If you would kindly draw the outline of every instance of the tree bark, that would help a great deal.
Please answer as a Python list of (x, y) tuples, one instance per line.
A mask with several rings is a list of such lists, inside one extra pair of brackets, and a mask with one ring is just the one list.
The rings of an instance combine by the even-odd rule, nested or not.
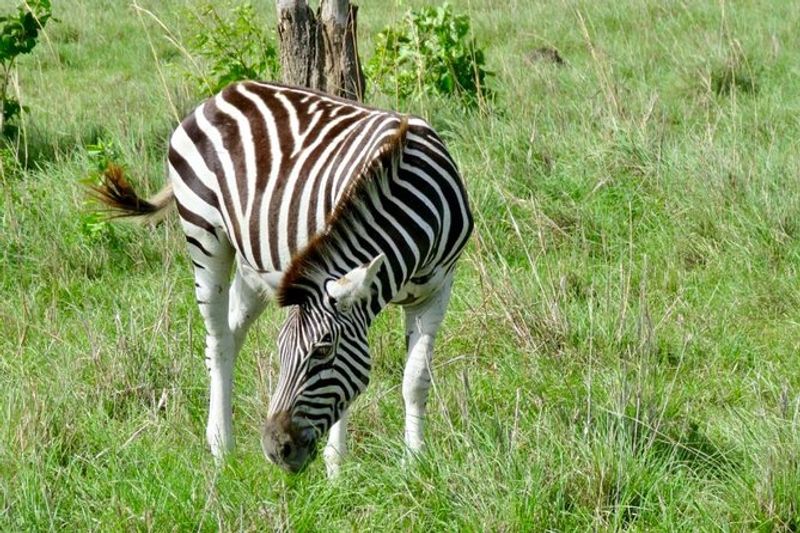
[(361, 100), (363, 96), (364, 81), (357, 50), (357, 8), (347, 0), (321, 0), (316, 16), (309, 7), (306, 0), (277, 0), (278, 18), (278, 30), (283, 81), (288, 84), (307, 87), (354, 100)]
[(363, 98), (364, 77), (360, 64), (357, 47), (357, 13), (358, 7), (352, 4), (347, 0), (321, 0), (320, 11), (320, 19), (322, 26), (323, 43), (325, 47), (325, 67), (324, 72), (328, 92), (350, 99), (359, 100)]
[(277, 0), (278, 16), (278, 30), (280, 54), (283, 81), (288, 84), (307, 87), (313, 89), (324, 90), (322, 47), (321, 33), (316, 18), (305, 0)]

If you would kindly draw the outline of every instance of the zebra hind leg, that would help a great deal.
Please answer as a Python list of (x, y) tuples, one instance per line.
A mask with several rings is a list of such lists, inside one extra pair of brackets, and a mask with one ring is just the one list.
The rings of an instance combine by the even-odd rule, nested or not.
[(205, 364), (209, 374), (209, 408), (206, 437), (212, 453), (217, 460), (221, 460), (225, 453), (233, 449), (234, 444), (232, 422), (232, 394), (233, 366), (235, 358), (235, 340), (229, 324), (229, 280), (231, 267), (233, 260), (233, 250), (225, 236), (218, 233), (213, 235), (188, 224), (184, 224), (190, 254), (194, 268), (196, 297), (206, 330)]
[(405, 429), (405, 442), (408, 453), (415, 454), (423, 449), (424, 420), (428, 395), (431, 383), (431, 364), (435, 336), (443, 320), (449, 300), (452, 283), (452, 273), (444, 281), (441, 287), (423, 302), (405, 308), (406, 333), (408, 341), (408, 354), (404, 374), (402, 390), (406, 412)]

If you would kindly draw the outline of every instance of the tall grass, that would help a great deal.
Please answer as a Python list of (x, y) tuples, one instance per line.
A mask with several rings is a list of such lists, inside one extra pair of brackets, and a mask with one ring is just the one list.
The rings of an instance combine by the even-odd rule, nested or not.
[[(256, 435), (275, 379), (274, 338), (284, 314), (270, 307), (251, 334), (236, 370), (235, 424), (238, 450), (219, 470), (205, 449), (206, 378), (201, 355), (203, 328), (192, 298), (192, 280), (176, 220), (157, 228), (87, 227), (81, 179), (94, 168), (86, 146), (112, 138), (138, 187), (152, 193), (164, 180), (164, 151), (169, 131), (197, 97), (183, 75), (188, 66), (179, 44), (197, 29), (189, 0), (168, 3), (78, 0), (59, 4), (43, 45), (20, 64), (19, 96), (30, 108), (20, 144), (3, 150), (0, 254), (0, 530), (79, 529), (504, 530), (670, 529), (795, 530), (800, 526), (800, 300), (797, 289), (800, 242), (800, 98), (796, 57), (800, 12), (789, 3), (521, 2), (456, 1), (456, 9), (470, 13), (477, 38), (485, 43), (498, 101), (488, 113), (470, 115), (435, 99), (407, 104), (410, 110), (427, 116), (444, 135), (465, 176), (478, 227), (461, 264), (450, 310), (438, 342), (426, 454), (411, 468), (402, 467), (402, 316), (396, 308), (385, 311), (371, 333), (375, 364), (371, 385), (352, 415), (352, 454), (338, 480), (327, 482), (321, 463), (292, 478), (265, 464)], [(365, 53), (373, 34), (418, 1), (362, 6), (360, 29)], [(555, 48), (565, 63), (548, 61), (541, 48)], [(373, 103), (394, 106), (393, 98), (374, 96)], [(265, 21), (275, 18), (265, 2)]]

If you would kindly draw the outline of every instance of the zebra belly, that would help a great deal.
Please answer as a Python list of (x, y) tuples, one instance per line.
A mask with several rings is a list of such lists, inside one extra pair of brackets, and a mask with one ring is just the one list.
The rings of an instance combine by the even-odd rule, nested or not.
[(391, 302), (400, 305), (415, 305), (423, 302), (441, 287), (449, 271), (443, 268), (437, 268), (428, 274), (415, 276), (403, 285)]

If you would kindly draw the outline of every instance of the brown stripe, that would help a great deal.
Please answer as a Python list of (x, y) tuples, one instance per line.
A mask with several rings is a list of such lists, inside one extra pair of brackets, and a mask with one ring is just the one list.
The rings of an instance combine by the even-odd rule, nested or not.
[[(370, 189), (375, 186), (374, 181), (384, 175), (385, 170), (395, 167), (405, 145), (407, 128), (407, 116), (400, 120), (382, 121), (381, 125), (391, 129), (394, 134), (383, 138), (380, 146), (375, 154), (370, 154), (369, 163), (365, 166), (349, 181), (346, 190), (334, 209), (329, 213), (326, 224), (334, 230), (314, 237), (302, 251), (294, 257), (282, 280), (276, 296), (279, 305), (283, 306), (297, 304), (306, 298), (304, 288), (307, 269), (320, 264), (324, 259), (324, 254), (341, 235), (343, 218), (347, 216), (366, 229), (370, 225), (360, 212), (366, 205), (372, 205), (369, 199)], [(391, 248), (378, 232), (371, 236), (379, 250), (387, 251)]]
[[(326, 142), (320, 143), (311, 153), (307, 155), (302, 163), (298, 185), (292, 192), (290, 200), (288, 232), (288, 245), (291, 255), (295, 254), (299, 247), (306, 243), (297, 243), (299, 225), (304, 222), (299, 220), (300, 210), (300, 200), (306, 187), (311, 187), (311, 193), (308, 200), (309, 204), (308, 217), (306, 221), (309, 238), (323, 228), (316, 228), (316, 218), (313, 207), (317, 206), (320, 183), (325, 170), (336, 163), (333, 155), (329, 155), (327, 160), (320, 167), (324, 171), (312, 176), (311, 171), (321, 158), (325, 150), (335, 141), (339, 138), (346, 129), (363, 118), (361, 115), (337, 124), (325, 134)], [(321, 118), (316, 129), (322, 129), (326, 125), (325, 120)], [(309, 137), (316, 138), (321, 134), (315, 130)]]
[[(220, 132), (225, 149), (229, 152), (233, 165), (237, 189), (239, 194), (242, 213), (245, 213), (248, 200), (247, 172), (242, 135), (238, 124), (234, 118), (218, 110), (215, 116), (219, 117), (218, 124), (214, 124)], [(248, 101), (236, 89), (236, 85), (230, 85), (220, 94), (225, 101), (243, 112), (242, 105), (242, 100)]]
[[(263, 259), (261, 252), (261, 243), (262, 231), (260, 210), (269, 179), (272, 162), (272, 156), (269, 137), (266, 127), (265, 118), (250, 98), (238, 92), (231, 91), (225, 99), (237, 107), (247, 119), (249, 123), (252, 137), (252, 147), (254, 154), (256, 167), (255, 172), (255, 182), (253, 203), (246, 230), (249, 232), (252, 257), (254, 261), (254, 267), (260, 270), (264, 270)], [(248, 91), (253, 89), (252, 85), (247, 85)]]
[[(376, 119), (371, 125), (366, 125), (359, 129), (350, 133), (348, 137), (344, 142), (347, 149), (342, 152), (340, 159), (332, 164), (333, 167), (331, 171), (332, 176), (339, 174), (342, 167), (346, 164), (351, 169), (348, 175), (345, 175), (341, 180), (345, 187), (355, 178), (357, 178), (368, 158), (376, 154), (368, 152), (369, 146), (374, 140), (375, 131), (382, 122)], [(331, 213), (333, 210), (335, 179), (330, 179), (327, 184), (323, 200), (323, 208), (325, 213)], [(347, 161), (344, 160), (345, 153), (351, 151), (352, 143), (352, 138), (360, 135), (368, 128), (356, 148), (352, 151), (355, 155)]]
[[(312, 102), (303, 103), (302, 100), (305, 96), (301, 96), (300, 94), (293, 91), (283, 91), (283, 95), (295, 110), (298, 122), (298, 128), (301, 135), (305, 134), (313, 118), (316, 114), (309, 111)], [(320, 123), (324, 126), (326, 122), (324, 115), (318, 122), (316, 127), (319, 128)], [(308, 138), (315, 139), (315, 135), (311, 134)]]
[[(228, 228), (230, 236), (232, 231), (232, 235), (239, 251), (243, 250), (238, 219), (233, 205), (232, 199), (224, 171), (217, 155), (213, 143), (199, 127), (194, 120), (184, 125), (187, 134), (195, 144), (206, 165), (215, 175), (220, 188), (220, 195), (233, 228)], [(216, 128), (220, 128), (220, 123), (231, 119), (217, 110), (213, 100), (209, 100), (203, 107), (202, 111), (212, 126)]]
[[(348, 146), (347, 141), (341, 141), (337, 149), (330, 155), (329, 160), (324, 164), (325, 171), (314, 180), (310, 197), (314, 203), (309, 206), (306, 223), (307, 227), (307, 235), (310, 238), (323, 228), (317, 228), (316, 204), (320, 199), (320, 188), (322, 183), (322, 179), (325, 174), (334, 175), (333, 169), (336, 165), (336, 161), (343, 157), (343, 153), (347, 150)], [(326, 190), (322, 199), (323, 203), (331, 196), (332, 180), (328, 179)]]
[[(263, 230), (261, 219), (261, 208), (269, 180), (272, 166), (273, 156), (266, 124), (266, 119), (256, 105), (247, 97), (241, 94), (242, 98), (240, 109), (248, 119), (250, 124), (256, 164), (256, 170), (254, 196), (250, 217), (247, 222), (255, 268), (265, 271), (264, 260), (261, 253), (261, 242)], [(242, 87), (255, 94), (257, 86), (251, 83), (242, 83)], [(267, 240), (271, 237), (266, 235)]]
[(186, 186), (190, 189), (202, 200), (207, 204), (215, 209), (219, 210), (219, 204), (216, 194), (201, 181), (189, 163), (176, 151), (172, 145), (169, 146), (168, 160)]
[(268, 237), (273, 269), (277, 270), (281, 269), (277, 237), (280, 205), (281, 199), (287, 183), (288, 176), (294, 164), (292, 153), (294, 145), (291, 131), (288, 125), (289, 121), (288, 113), (283, 104), (275, 100), (276, 89), (254, 85), (249, 87), (252, 91), (260, 96), (271, 113), (278, 129), (278, 142), (280, 151), (283, 156), (276, 178), (276, 183), (269, 201), (267, 214), (269, 222), (270, 233)]
[(179, 214), (181, 218), (190, 223), (205, 230), (217, 239), (215, 227), (211, 225), (208, 221), (201, 217), (184, 206), (180, 202), (176, 202)]
[(202, 244), (202, 243), (195, 238), (189, 235), (186, 235), (186, 241), (197, 248), (205, 255), (208, 257), (212, 257), (212, 255)]

